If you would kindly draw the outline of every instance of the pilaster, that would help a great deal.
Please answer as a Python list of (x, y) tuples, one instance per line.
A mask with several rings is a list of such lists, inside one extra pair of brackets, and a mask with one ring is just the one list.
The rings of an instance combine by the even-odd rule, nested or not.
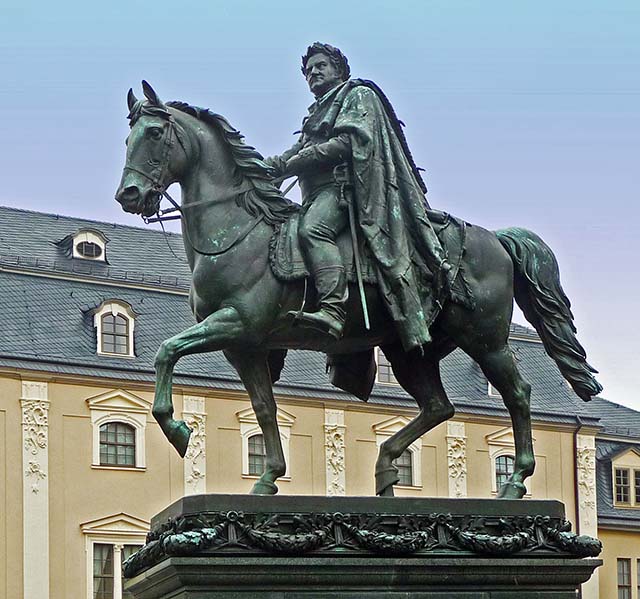
[(49, 469), (48, 452), (48, 415), (50, 403), (48, 399), (48, 386), (47, 382), (31, 381), (23, 381), (20, 401), (22, 410), (22, 462), (23, 484), (23, 575), (24, 599), (47, 599), (49, 595), (49, 512), (48, 473)]
[[(597, 514), (596, 491), (596, 460), (595, 437), (589, 434), (577, 434), (576, 439), (576, 471), (578, 495), (578, 506), (576, 506), (578, 514), (578, 530), (581, 535), (588, 535), (597, 538)], [(598, 571), (596, 570), (589, 581), (582, 586), (582, 599), (599, 599), (599, 582)]]
[(467, 496), (467, 470), (466, 447), (465, 425), (463, 422), (447, 421), (447, 451), (448, 467), (449, 497), (458, 498)]
[(324, 425), (325, 439), (326, 481), (326, 492), (327, 496), (343, 496), (346, 494), (345, 473), (345, 437), (344, 410), (325, 409), (325, 421)]
[(183, 419), (192, 430), (187, 451), (184, 460), (184, 491), (185, 495), (206, 493), (206, 422), (205, 401), (204, 397), (192, 396), (183, 396)]

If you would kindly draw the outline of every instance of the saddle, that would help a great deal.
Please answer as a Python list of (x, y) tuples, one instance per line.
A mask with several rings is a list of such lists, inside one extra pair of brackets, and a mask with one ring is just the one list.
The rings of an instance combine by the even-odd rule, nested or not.
[[(469, 288), (460, 269), (464, 251), (467, 223), (443, 211), (427, 210), (427, 215), (446, 253), (453, 270), (454, 281), (451, 300), (472, 309), (474, 302)], [(310, 276), (303, 259), (299, 243), (298, 232), (300, 213), (297, 212), (276, 228), (270, 242), (269, 255), (270, 266), (275, 277), (282, 281), (287, 282), (305, 279)], [(349, 282), (356, 283), (357, 279), (351, 233), (347, 227), (338, 237), (337, 243)], [(361, 271), (364, 283), (377, 285), (377, 275), (374, 261), (362, 241), (362, 235), (359, 234)]]

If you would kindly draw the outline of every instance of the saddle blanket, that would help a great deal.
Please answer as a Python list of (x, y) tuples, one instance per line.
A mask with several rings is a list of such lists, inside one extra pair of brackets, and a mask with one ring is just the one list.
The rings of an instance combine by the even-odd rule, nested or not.
[[(464, 279), (464, 274), (461, 269), (461, 264), (464, 253), (467, 223), (445, 212), (428, 210), (427, 215), (447, 255), (455, 276), (452, 297), (453, 301), (473, 308), (473, 299), (468, 285)], [(276, 229), (270, 243), (269, 256), (271, 268), (277, 279), (284, 281), (294, 281), (310, 277), (303, 260), (298, 238), (299, 212), (295, 214)], [(348, 227), (338, 236), (337, 243), (350, 282), (357, 282), (353, 246), (350, 231)], [(358, 235), (363, 282), (371, 284), (377, 284), (377, 276), (374, 262), (362, 240), (362, 235)]]

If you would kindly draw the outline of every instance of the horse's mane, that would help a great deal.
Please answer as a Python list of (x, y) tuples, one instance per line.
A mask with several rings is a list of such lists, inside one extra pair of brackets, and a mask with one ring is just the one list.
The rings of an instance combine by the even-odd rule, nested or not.
[(300, 206), (284, 197), (279, 190), (272, 182), (272, 177), (262, 155), (252, 146), (245, 144), (242, 134), (237, 130), (222, 116), (204, 108), (196, 107), (180, 101), (170, 101), (165, 105), (190, 115), (213, 127), (221, 133), (222, 138), (229, 147), (236, 169), (236, 175), (240, 181), (242, 177), (247, 177), (253, 185), (253, 189), (238, 196), (238, 204), (253, 216), (262, 216), (266, 222), (272, 225), (284, 222), (293, 212), (299, 210)]

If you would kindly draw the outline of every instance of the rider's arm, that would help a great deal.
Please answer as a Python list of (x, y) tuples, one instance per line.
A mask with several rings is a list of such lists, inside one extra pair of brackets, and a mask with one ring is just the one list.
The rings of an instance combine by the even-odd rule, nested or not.
[(264, 159), (264, 161), (273, 171), (275, 177), (281, 177), (288, 173), (286, 168), (287, 162), (290, 158), (298, 153), (304, 147), (304, 142), (301, 135), (297, 142), (289, 149), (284, 152), (279, 156), (271, 156)]
[(288, 160), (286, 164), (286, 172), (294, 174), (299, 174), (312, 168), (333, 166), (349, 159), (351, 152), (351, 147), (349, 135), (343, 133), (322, 143), (309, 146), (302, 149)]

